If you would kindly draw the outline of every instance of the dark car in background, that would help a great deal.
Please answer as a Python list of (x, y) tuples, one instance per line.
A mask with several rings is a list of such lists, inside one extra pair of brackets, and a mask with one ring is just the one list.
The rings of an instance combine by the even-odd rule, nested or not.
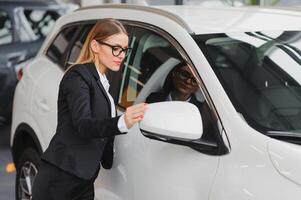
[(60, 16), (76, 8), (76, 5), (64, 4), (60, 4), (50, 1), (45, 2), (35, 1), (17, 1), (15, 0), (11, 1), (5, 0), (7, 1), (0, 0), (0, 124), (6, 121), (10, 121), (11, 117), (12, 103), (14, 91), (18, 79), (15, 67), (16, 65), (29, 59), (35, 56), (47, 35), (51, 30), (54, 23)]

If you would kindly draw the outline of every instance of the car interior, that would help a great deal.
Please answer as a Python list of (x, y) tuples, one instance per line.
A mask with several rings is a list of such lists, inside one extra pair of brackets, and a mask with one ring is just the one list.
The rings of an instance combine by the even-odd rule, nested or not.
[(271, 130), (286, 131), (300, 130), (301, 103), (300, 86), (295, 80), (280, 67), (267, 55), (261, 56), (264, 51), (249, 44), (234, 39), (230, 39), (226, 36), (221, 34), (215, 35), (205, 39), (203, 44), (197, 39), (217, 76), (221, 82), (226, 92), (237, 110), (246, 121), (252, 126), (261, 131), (266, 132)]

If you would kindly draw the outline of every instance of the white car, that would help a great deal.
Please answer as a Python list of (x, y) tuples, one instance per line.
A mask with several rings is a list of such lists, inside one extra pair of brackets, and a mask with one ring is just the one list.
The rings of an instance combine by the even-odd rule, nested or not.
[[(36, 58), (24, 69), (23, 76), (17, 86), (14, 98), (13, 116), (11, 132), (11, 144), (14, 162), (17, 167), (16, 188), (16, 199), (30, 199), (31, 186), (39, 167), (39, 156), (47, 147), (55, 132), (57, 120), (57, 100), (59, 83), (66, 69), (78, 56), (84, 40), (92, 25), (99, 19), (112, 17), (121, 20), (125, 25), (130, 35), (130, 45), (133, 49), (124, 62), (122, 71), (108, 74), (111, 84), (110, 91), (116, 102), (119, 115), (127, 107), (136, 103), (146, 101), (151, 94), (162, 91), (173, 68), (181, 61), (189, 65), (189, 73), (180, 77), (189, 85), (193, 80), (199, 89), (192, 95), (197, 102), (208, 107), (209, 111), (205, 117), (193, 103), (172, 101), (167, 98), (158, 103), (150, 104), (143, 121), (130, 129), (128, 134), (115, 138), (114, 162), (111, 169), (102, 169), (95, 183), (96, 200), (198, 200), (202, 199), (217, 200), (299, 200), (301, 196), (301, 41), (301, 13), (296, 11), (262, 8), (204, 8), (196, 6), (174, 6), (148, 7), (129, 5), (104, 5), (102, 6), (82, 8), (59, 19), (52, 32), (47, 38)], [(209, 119), (210, 130), (207, 130), (201, 119)]]

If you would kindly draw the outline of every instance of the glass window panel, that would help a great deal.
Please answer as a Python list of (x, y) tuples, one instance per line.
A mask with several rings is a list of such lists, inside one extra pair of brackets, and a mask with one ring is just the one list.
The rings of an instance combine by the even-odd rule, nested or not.
[(12, 32), (12, 22), (7, 12), (0, 10), (0, 45), (2, 45), (12, 43), (13, 39)]

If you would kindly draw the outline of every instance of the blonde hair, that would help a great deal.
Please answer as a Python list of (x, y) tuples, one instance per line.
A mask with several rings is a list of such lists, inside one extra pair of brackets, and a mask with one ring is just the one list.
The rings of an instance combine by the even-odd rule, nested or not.
[(128, 35), (128, 34), (125, 28), (120, 21), (110, 18), (105, 18), (107, 19), (102, 19), (97, 21), (88, 34), (86, 39), (84, 43), (78, 58), (77, 59), (74, 64), (69, 67), (69, 68), (76, 64), (81, 64), (86, 63), (93, 62), (94, 58), (94, 54), (90, 46), (91, 42), (93, 39), (98, 40), (104, 40), (109, 37), (116, 34), (121, 33)]

